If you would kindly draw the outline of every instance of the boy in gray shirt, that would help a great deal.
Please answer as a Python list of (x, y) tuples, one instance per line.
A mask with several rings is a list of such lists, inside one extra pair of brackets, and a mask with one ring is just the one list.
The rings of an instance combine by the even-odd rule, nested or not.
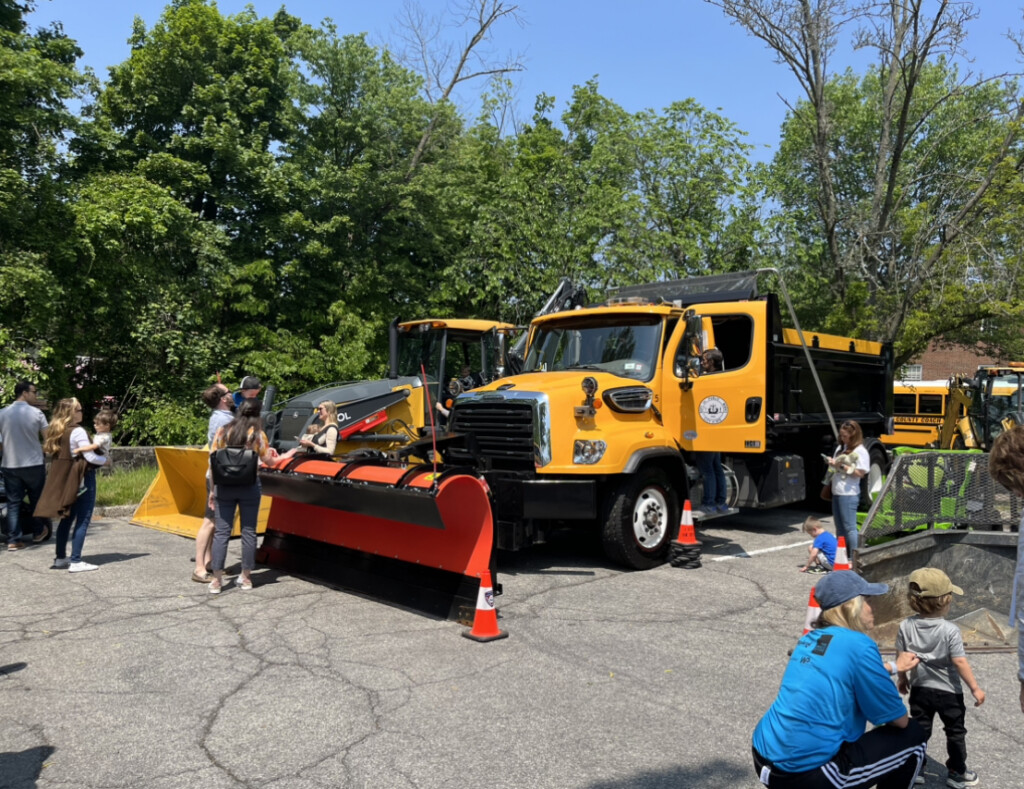
[[(910, 692), (910, 714), (930, 737), (934, 715), (938, 714), (944, 725), (947, 744), (947, 787), (958, 789), (976, 785), (979, 780), (976, 773), (967, 769), (966, 760), (965, 706), (961, 679), (967, 684), (978, 707), (985, 701), (985, 694), (976, 681), (967, 660), (959, 627), (944, 618), (949, 612), (953, 593), (963, 595), (962, 589), (954, 585), (942, 570), (926, 567), (914, 571), (909, 578), (908, 602), (916, 614), (901, 622), (895, 646), (898, 652), (910, 652), (919, 656), (920, 662), (913, 670), (899, 674), (898, 687), (902, 693)], [(923, 785), (924, 781), (919, 775), (916, 782)]]

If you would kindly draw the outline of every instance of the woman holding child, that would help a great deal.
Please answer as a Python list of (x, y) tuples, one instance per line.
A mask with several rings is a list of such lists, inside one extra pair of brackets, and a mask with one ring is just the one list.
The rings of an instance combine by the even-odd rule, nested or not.
[[(96, 565), (82, 561), (82, 550), (95, 505), (96, 493), (96, 469), (107, 462), (107, 456), (96, 451), (106, 441), (91, 442), (84, 428), (80, 427), (83, 417), (83, 410), (79, 401), (73, 397), (59, 401), (54, 411), (43, 447), (45, 453), (54, 458), (35, 515), (39, 517), (61, 517), (56, 534), (56, 557), (51, 569), (67, 569), (71, 572), (83, 572), (99, 569)], [(112, 412), (100, 412), (96, 418), (97, 433), (108, 432), (116, 418)], [(69, 559), (65, 554), (70, 533), (73, 548)]]
[[(911, 670), (920, 661), (915, 654), (901, 653), (894, 664), (884, 664), (876, 643), (866, 634), (875, 624), (868, 597), (887, 593), (887, 584), (869, 583), (852, 571), (830, 573), (817, 583), (814, 595), (822, 611), (813, 629), (799, 640), (786, 669), (776, 699), (754, 729), (752, 747), (754, 767), (763, 785), (777, 789), (864, 789), (877, 785), (878, 789), (908, 789), (924, 763), (927, 737), (921, 727), (910, 718), (890, 675)], [(876, 727), (865, 734), (867, 721)]]
[(859, 537), (857, 518), (857, 509), (860, 497), (860, 480), (868, 473), (870, 466), (869, 454), (863, 445), (863, 431), (856, 421), (844, 421), (839, 428), (839, 445), (828, 462), (831, 473), (832, 510), (837, 538), (845, 537), (846, 547), (851, 556), (858, 549)]

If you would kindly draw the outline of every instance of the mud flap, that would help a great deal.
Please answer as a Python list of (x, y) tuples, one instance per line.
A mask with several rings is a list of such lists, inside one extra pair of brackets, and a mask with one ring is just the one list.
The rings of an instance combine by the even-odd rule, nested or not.
[[(207, 449), (182, 447), (156, 447), (154, 451), (158, 466), (158, 473), (130, 520), (133, 524), (181, 535), (194, 539), (203, 520), (207, 493), (205, 477), (209, 464), (209, 453)], [(258, 534), (265, 531), (271, 504), (271, 500), (265, 495), (261, 502), (257, 527)], [(237, 536), (241, 533), (237, 515), (231, 535)]]
[(398, 466), (367, 460), (344, 463), (315, 459), (299, 458), (260, 472), (264, 493), (275, 499), (258, 559), (265, 564), (431, 615), (472, 625), (482, 572), (493, 569), (493, 528), (489, 492), (484, 480), (456, 469), (435, 474), (429, 466)]

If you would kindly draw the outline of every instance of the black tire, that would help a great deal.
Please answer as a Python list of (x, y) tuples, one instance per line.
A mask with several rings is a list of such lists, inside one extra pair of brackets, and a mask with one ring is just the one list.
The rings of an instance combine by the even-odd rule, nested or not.
[(602, 543), (605, 554), (610, 560), (633, 569), (644, 570), (663, 564), (667, 559), (668, 548), (677, 530), (680, 516), (678, 497), (664, 472), (655, 468), (644, 468), (635, 474), (624, 477), (616, 490), (611, 494), (602, 533)]
[(862, 480), (859, 507), (861, 511), (868, 511), (872, 503), (872, 492), (880, 493), (888, 468), (887, 455), (882, 447), (876, 444), (869, 449), (869, 472)]

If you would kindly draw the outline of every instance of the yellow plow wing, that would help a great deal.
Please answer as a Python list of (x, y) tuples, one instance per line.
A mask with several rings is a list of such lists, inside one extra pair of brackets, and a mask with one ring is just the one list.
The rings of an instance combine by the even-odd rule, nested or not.
[[(158, 474), (136, 510), (131, 520), (133, 524), (186, 536), (194, 539), (202, 522), (205, 509), (206, 493), (205, 477), (209, 463), (209, 453), (207, 449), (180, 447), (155, 447), (155, 454), (158, 466)], [(258, 533), (265, 532), (272, 499), (264, 495), (261, 503), (257, 528)], [(240, 534), (237, 515), (232, 532), (233, 537)]]

